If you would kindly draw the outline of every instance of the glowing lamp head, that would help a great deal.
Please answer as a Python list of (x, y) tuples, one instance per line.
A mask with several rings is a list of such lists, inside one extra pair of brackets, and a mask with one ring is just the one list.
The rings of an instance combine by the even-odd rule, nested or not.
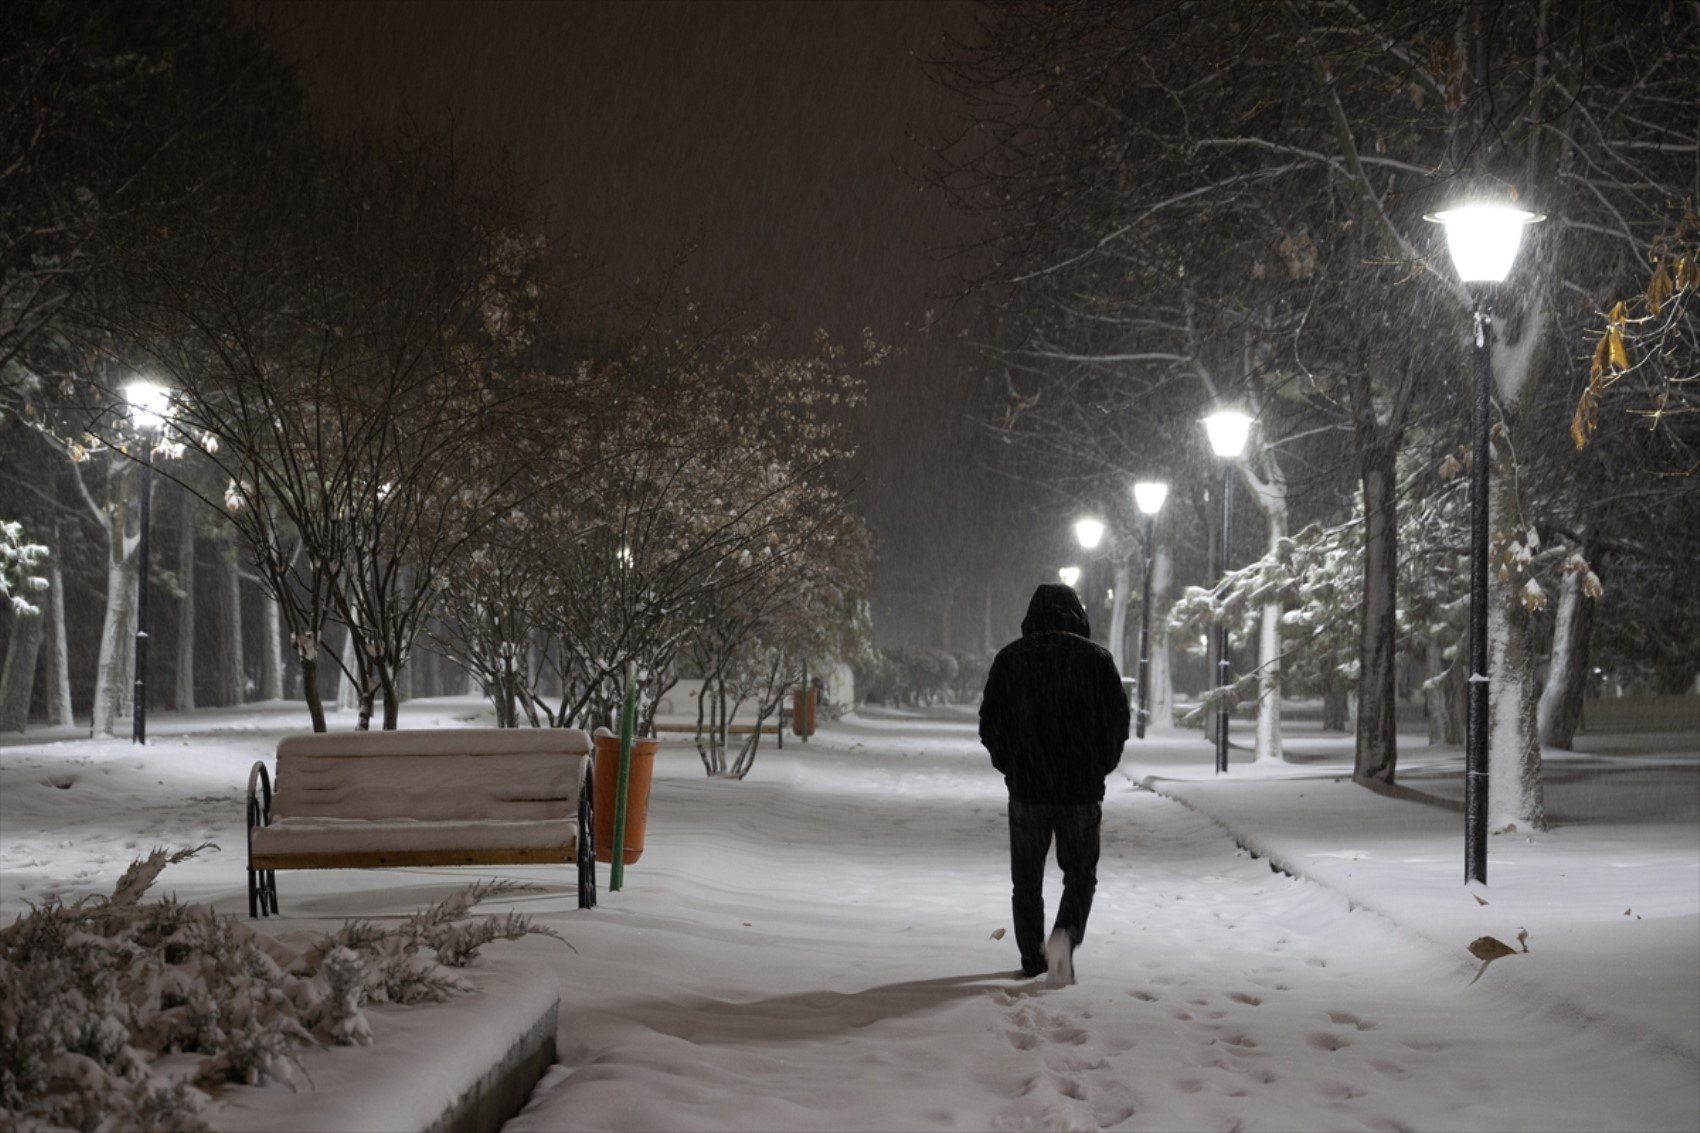
[(1148, 516), (1155, 516), (1164, 505), (1168, 492), (1168, 485), (1163, 482), (1141, 481), (1133, 485), (1133, 492), (1138, 510)]
[(1081, 572), (1079, 567), (1069, 566), (1058, 569), (1058, 576), (1063, 585), (1073, 588), (1079, 582)]
[(1541, 215), (1508, 205), (1473, 204), (1439, 211), (1424, 218), (1443, 226), (1450, 254), (1462, 282), (1500, 283), (1508, 275), (1518, 253), (1525, 228), (1545, 218)]
[(1246, 446), (1253, 418), (1235, 410), (1222, 410), (1203, 419), (1211, 447), (1217, 456), (1229, 459), (1239, 458)]
[(146, 380), (136, 380), (125, 385), (123, 393), (133, 425), (140, 431), (151, 431), (160, 428), (168, 416), (170, 392), (165, 386)]
[(1102, 522), (1094, 518), (1087, 517), (1077, 521), (1074, 526), (1074, 533), (1079, 544), (1083, 549), (1090, 550), (1097, 548), (1104, 536), (1105, 526)]

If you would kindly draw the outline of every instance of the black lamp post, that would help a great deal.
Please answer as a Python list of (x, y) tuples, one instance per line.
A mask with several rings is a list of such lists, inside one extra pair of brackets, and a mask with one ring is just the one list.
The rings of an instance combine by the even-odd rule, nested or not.
[(1142, 619), (1138, 665), (1138, 708), (1136, 716), (1136, 737), (1144, 739), (1150, 711), (1150, 630), (1156, 518), (1164, 503), (1168, 492), (1168, 484), (1161, 482), (1143, 481), (1135, 484), (1133, 490), (1137, 507), (1148, 518), (1145, 568), (1143, 584)]
[(127, 384), (124, 393), (132, 421), (142, 445), (142, 462), (144, 466), (139, 505), (138, 579), (135, 618), (133, 709), (133, 743), (146, 745), (146, 684), (148, 656), (148, 602), (150, 563), (150, 520), (154, 438), (165, 423), (170, 391), (156, 383), (138, 380)]
[[(1223, 460), (1222, 527), (1219, 574), (1227, 573), (1231, 531), (1234, 461), (1243, 453), (1253, 419), (1235, 410), (1220, 410), (1205, 418), (1204, 423), (1212, 449)], [(1218, 710), (1216, 745), (1216, 772), (1220, 774), (1228, 772), (1228, 736), (1230, 712), (1225, 696)], [(1228, 657), (1228, 635), (1226, 619), (1219, 619), (1216, 626), (1216, 650), (1218, 670), (1218, 687), (1227, 688), (1231, 675)]]
[(1489, 770), (1489, 672), (1487, 621), (1489, 553), (1489, 477), (1492, 302), (1514, 261), (1526, 226), (1545, 218), (1537, 214), (1505, 205), (1474, 204), (1441, 211), (1425, 218), (1443, 225), (1452, 258), (1461, 280), (1469, 287), (1472, 301), (1475, 351), (1471, 493), (1470, 623), (1465, 795), (1465, 880), (1486, 883)]

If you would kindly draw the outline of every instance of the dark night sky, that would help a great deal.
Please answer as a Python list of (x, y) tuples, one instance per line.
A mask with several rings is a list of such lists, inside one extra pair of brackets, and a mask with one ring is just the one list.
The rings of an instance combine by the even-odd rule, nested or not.
[[(956, 0), (782, 0), (590, 3), (507, 0), (287, 0), (262, 7), (265, 20), (303, 69), (313, 101), (338, 124), (412, 116), (429, 124), (451, 114), (462, 134), (510, 150), (523, 174), (539, 179), (552, 221), (618, 276), (637, 276), (693, 241), (700, 245), (686, 276), (702, 294), (746, 301), (803, 329), (821, 326), (849, 340), (865, 325), (906, 354), (871, 380), (864, 504), (890, 566), (919, 549), (907, 545), (919, 532), (939, 529), (938, 515), (996, 488), (973, 459), (974, 433), (962, 418), (973, 408), (965, 355), (939, 332), (923, 337), (914, 329), (951, 289), (953, 268), (935, 253), (942, 241), (965, 233), (937, 193), (922, 194), (904, 169), (919, 159), (910, 131), (930, 132), (948, 121), (953, 97), (929, 82), (915, 58), (935, 51), (942, 32), (968, 23), (969, 13)], [(917, 486), (931, 481), (941, 496), (921, 498)]]

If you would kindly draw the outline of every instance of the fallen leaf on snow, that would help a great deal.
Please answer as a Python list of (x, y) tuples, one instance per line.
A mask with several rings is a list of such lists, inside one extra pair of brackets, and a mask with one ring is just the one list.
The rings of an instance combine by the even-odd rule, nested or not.
[(1006, 933), (1006, 929), (1000, 927), (991, 933), (991, 939), (995, 940), (999, 940), (1003, 939)]

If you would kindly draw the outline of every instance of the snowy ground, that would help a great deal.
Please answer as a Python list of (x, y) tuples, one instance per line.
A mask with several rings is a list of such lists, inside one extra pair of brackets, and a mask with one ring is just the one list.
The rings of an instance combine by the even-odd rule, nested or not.
[[(1553, 832), (1494, 839), (1485, 890), (1464, 888), (1454, 754), (1406, 748), (1406, 783), (1434, 799), (1389, 800), (1336, 781), (1350, 757), (1339, 741), (1296, 736), (1297, 764), (1265, 769), (1240, 763), (1219, 783), (1196, 733), (1133, 741), (1107, 801), (1099, 897), (1072, 989), (1019, 980), (1009, 926), (1002, 786), (974, 741), (971, 713), (902, 714), (868, 711), (803, 744), (764, 752), (746, 782), (707, 781), (687, 740), (663, 743), (645, 855), (595, 913), (576, 912), (569, 868), (282, 873), (282, 933), (306, 932), (346, 916), (400, 916), (476, 876), (510, 876), (543, 886), (510, 904), (557, 927), (578, 951), (541, 939), (495, 948), (551, 965), (562, 977), (561, 1062), (510, 1129), (1051, 1128), (1692, 1129), (1700, 1126), (1700, 900), (1700, 740), (1645, 738), (1586, 756), (1554, 758), (1548, 772)], [(0, 737), (0, 921), (48, 893), (105, 892), (132, 856), (157, 842), (217, 841), (224, 849), (167, 871), (160, 887), (244, 915), (241, 814), (247, 767), (305, 718), (297, 705), (150, 719), (155, 744)], [(1512, 942), (1526, 928), (1530, 952), (1496, 961), (1480, 978), (1464, 945), (1484, 933)], [(404, 727), (483, 720), (474, 701), (409, 704)], [(1326, 885), (1278, 874), (1234, 842), (1244, 845)], [(1186, 803), (1134, 788), (1142, 780)]]

